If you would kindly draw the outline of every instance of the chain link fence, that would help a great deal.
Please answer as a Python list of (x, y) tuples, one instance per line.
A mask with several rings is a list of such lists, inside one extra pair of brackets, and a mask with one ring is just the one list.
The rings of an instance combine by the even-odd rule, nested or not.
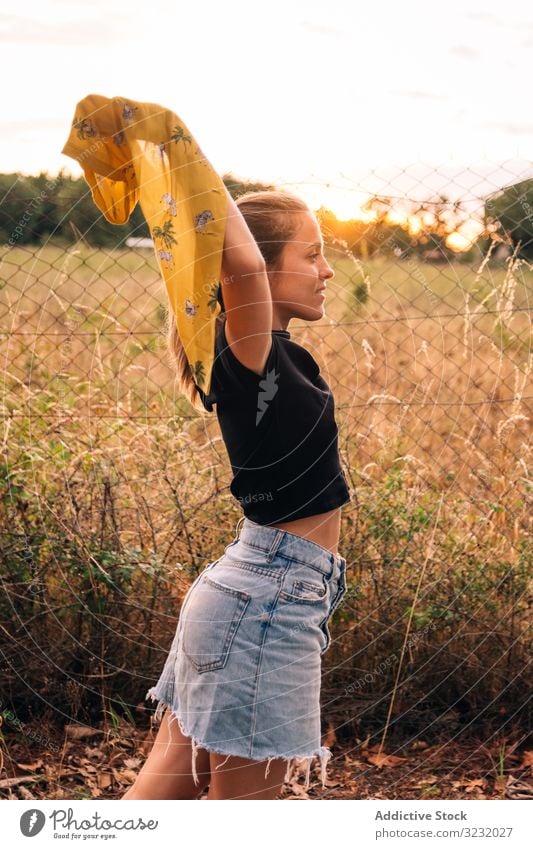
[[(339, 550), (348, 560), (349, 591), (336, 619), (336, 636), (323, 694), (338, 727), (352, 734), (389, 707), (391, 686), (406, 681), (391, 717), (404, 716), (409, 701), (413, 726), (428, 722), (414, 697), (436, 691), (433, 707), (454, 705), (454, 717), (481, 715), (488, 704), (513, 716), (529, 709), (524, 697), (531, 598), (531, 242), (533, 238), (529, 186), (499, 187), (480, 197), (423, 199), (423, 180), (414, 196), (373, 195), (361, 218), (341, 222), (323, 206), (318, 212), (335, 276), (328, 284), (325, 319), (315, 323), (291, 322), (291, 337), (312, 352), (334, 393), (342, 462), (353, 498), (345, 508)], [(173, 626), (177, 600), (192, 578), (227, 540), (241, 512), (229, 491), (231, 471), (214, 414), (198, 414), (176, 391), (165, 342), (166, 293), (142, 219), (97, 247), (92, 236), (103, 227), (98, 209), (79, 215), (88, 193), (55, 179), (38, 205), (23, 197), (1, 248), (0, 334), (2, 350), (2, 569), (5, 593), (2, 616), (11, 636), (3, 648), (7, 690), (14, 700), (28, 697), (22, 665), (32, 669), (32, 691), (71, 716), (102, 703), (136, 704), (148, 670), (159, 670)], [(30, 622), (42, 624), (38, 639), (28, 640)], [(405, 643), (406, 634), (418, 634), (415, 651)], [(435, 652), (441, 676), (435, 688)], [(37, 228), (40, 244), (30, 243)], [(53, 210), (42, 205), (55, 197)]]

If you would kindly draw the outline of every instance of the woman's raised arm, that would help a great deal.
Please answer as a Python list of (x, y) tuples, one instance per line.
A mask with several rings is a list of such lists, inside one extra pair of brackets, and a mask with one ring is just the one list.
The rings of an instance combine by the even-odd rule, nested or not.
[(272, 345), (271, 331), (272, 327), (272, 301), (265, 263), (258, 246), (243, 216), (228, 191), (228, 207), (221, 275), (222, 294), (226, 315), (226, 338), (232, 351), (239, 361), (252, 370), (262, 374)]

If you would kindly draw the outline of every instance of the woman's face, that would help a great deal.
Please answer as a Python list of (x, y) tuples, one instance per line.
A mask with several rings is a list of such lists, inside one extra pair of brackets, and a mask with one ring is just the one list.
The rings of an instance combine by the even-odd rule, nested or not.
[(313, 213), (309, 211), (298, 214), (299, 226), (292, 240), (285, 245), (281, 255), (279, 269), (268, 271), (271, 288), (273, 311), (273, 329), (286, 329), (288, 322), (294, 317), (309, 321), (319, 320), (325, 313), (325, 291), (326, 281), (334, 276), (334, 271), (323, 256), (323, 241), (319, 225)]

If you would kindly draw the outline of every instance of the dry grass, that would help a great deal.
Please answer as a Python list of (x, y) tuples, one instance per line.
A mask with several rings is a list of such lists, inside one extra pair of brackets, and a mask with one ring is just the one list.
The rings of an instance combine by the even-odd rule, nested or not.
[[(337, 726), (352, 734), (369, 721), (425, 727), (437, 705), (461, 704), (467, 717), (495, 698), (494, 710), (519, 698), (527, 678), (527, 630), (531, 581), (531, 313), (531, 268), (515, 259), (505, 267), (438, 266), (376, 259), (364, 265), (336, 257), (336, 279), (329, 284), (327, 318), (317, 325), (292, 324), (292, 338), (312, 350), (335, 394), (343, 464), (352, 486), (353, 503), (344, 509), (341, 548), (349, 564), (350, 592), (336, 619), (337, 636), (323, 698)], [(6, 599), (1, 616), (9, 693), (14, 702), (28, 699), (37, 708), (42, 699), (69, 717), (106, 713), (110, 700), (136, 704), (148, 687), (146, 668), (157, 674), (167, 651), (180, 599), (191, 578), (230, 541), (240, 512), (228, 489), (232, 474), (214, 415), (198, 416), (175, 391), (172, 373), (166, 362), (163, 337), (164, 291), (151, 254), (90, 251), (83, 247), (69, 253), (49, 246), (33, 256), (19, 248), (3, 256), (1, 292), (3, 446), (0, 507), (3, 530), (2, 577)], [(405, 646), (410, 632), (417, 635), (416, 645)]]

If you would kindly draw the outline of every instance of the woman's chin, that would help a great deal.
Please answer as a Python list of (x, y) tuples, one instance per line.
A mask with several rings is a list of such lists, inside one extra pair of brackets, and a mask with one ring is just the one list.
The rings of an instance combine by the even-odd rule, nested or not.
[(324, 317), (325, 313), (325, 305), (321, 305), (317, 306), (313, 305), (299, 305), (298, 309), (294, 311), (293, 318), (305, 321), (317, 321)]
[(318, 320), (324, 317), (326, 312), (325, 307), (325, 303), (317, 307), (309, 307), (309, 316), (307, 320)]

